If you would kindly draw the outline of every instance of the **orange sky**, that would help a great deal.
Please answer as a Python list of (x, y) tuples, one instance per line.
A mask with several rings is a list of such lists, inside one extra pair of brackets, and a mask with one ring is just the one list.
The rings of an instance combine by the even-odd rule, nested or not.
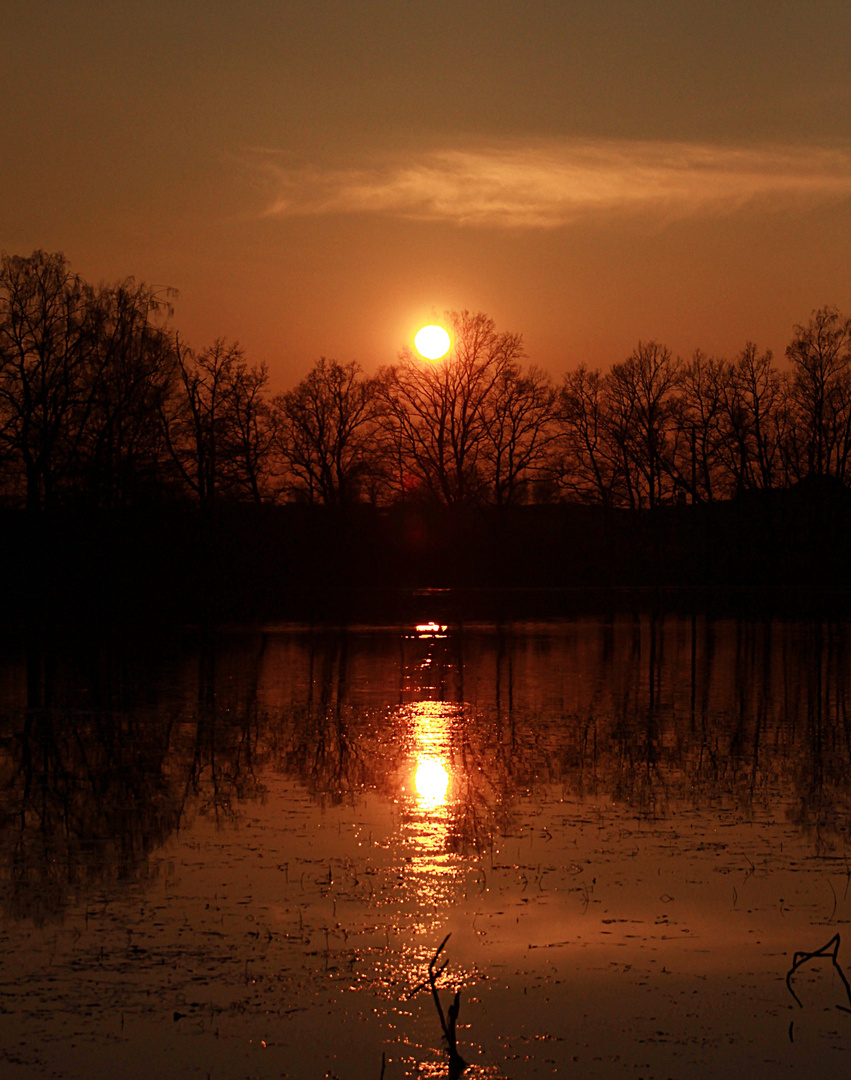
[(199, 348), (218, 336), (240, 339), (250, 358), (268, 363), (276, 390), (294, 384), (321, 354), (372, 369), (393, 359), (420, 322), (447, 308), (485, 310), (501, 329), (522, 332), (530, 359), (557, 374), (583, 360), (599, 366), (624, 358), (640, 339), (657, 338), (685, 356), (695, 348), (731, 356), (750, 338), (782, 355), (793, 325), (827, 302), (851, 312), (851, 12), (847, 0), (647, 0), (523, 0), (408, 0), (269, 0), (131, 4), (123, 0), (30, 0), (5, 13), (0, 175), (0, 246), (9, 253), (62, 249), (78, 271), (94, 282), (132, 275), (180, 290), (174, 323)]

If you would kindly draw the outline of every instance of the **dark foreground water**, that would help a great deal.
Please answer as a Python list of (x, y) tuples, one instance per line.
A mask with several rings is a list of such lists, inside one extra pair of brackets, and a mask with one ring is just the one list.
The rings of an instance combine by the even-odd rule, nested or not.
[[(851, 947), (848, 840), (851, 772), (851, 636), (842, 625), (623, 616), (531, 624), (314, 628), (278, 626), (156, 641), (8, 645), (0, 667), (0, 1075), (4, 1078), (324, 1078), (343, 1080), (446, 1076), (447, 1058), (427, 966), (448, 933), (437, 985), (444, 1014), (460, 989), (457, 1041), (471, 1077), (674, 1078), (844, 1076), (851, 1058)], [(828, 955), (802, 963), (786, 985), (795, 951), (816, 951), (836, 936)]]

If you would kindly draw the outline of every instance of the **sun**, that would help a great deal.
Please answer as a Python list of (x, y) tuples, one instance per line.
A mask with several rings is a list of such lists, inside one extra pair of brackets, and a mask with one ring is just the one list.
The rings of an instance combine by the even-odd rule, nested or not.
[(431, 360), (441, 359), (449, 350), (451, 342), (448, 332), (441, 326), (432, 324), (424, 327), (416, 334), (414, 341), (417, 350), (421, 356)]

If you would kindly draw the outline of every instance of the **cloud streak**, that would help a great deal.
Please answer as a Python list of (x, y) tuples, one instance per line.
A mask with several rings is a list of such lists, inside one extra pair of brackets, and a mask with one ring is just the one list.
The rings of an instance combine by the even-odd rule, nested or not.
[(432, 151), (415, 157), (384, 158), (364, 168), (287, 168), (265, 153), (260, 166), (272, 177), (274, 197), (267, 213), (279, 217), (329, 215), (376, 215), (465, 226), (544, 229), (562, 228), (584, 218), (615, 214), (648, 214), (676, 217), (734, 212), (746, 205), (776, 207), (851, 198), (851, 150), (785, 146), (740, 148), (666, 142), (562, 141)]

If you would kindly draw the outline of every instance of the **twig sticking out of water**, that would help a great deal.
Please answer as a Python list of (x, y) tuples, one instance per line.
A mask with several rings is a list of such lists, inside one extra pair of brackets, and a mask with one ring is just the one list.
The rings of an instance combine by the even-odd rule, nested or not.
[[(428, 981), (436, 1007), (442, 1031), (447, 1044), (449, 1059), (449, 1080), (457, 1080), (466, 1068), (468, 1063), (458, 1054), (456, 1028), (457, 1020), (460, 1009), (460, 991), (456, 992), (447, 1014), (444, 1014), (436, 983), (448, 964), (448, 957), (437, 967), (438, 960), (451, 934), (447, 934), (436, 950), (428, 965)], [(425, 983), (421, 983), (416, 989), (424, 988)]]
[[(851, 986), (837, 959), (840, 942), (840, 934), (836, 933), (823, 947), (812, 952), (797, 951), (793, 954), (793, 963), (786, 976), (786, 986), (798, 1004), (803, 1007), (802, 1003), (793, 989), (791, 981), (792, 976), (799, 967), (808, 961), (819, 958), (830, 958), (832, 964), (844, 985), (849, 1004), (851, 1006)], [(851, 1012), (851, 1007), (837, 1006), (842, 1011)]]

